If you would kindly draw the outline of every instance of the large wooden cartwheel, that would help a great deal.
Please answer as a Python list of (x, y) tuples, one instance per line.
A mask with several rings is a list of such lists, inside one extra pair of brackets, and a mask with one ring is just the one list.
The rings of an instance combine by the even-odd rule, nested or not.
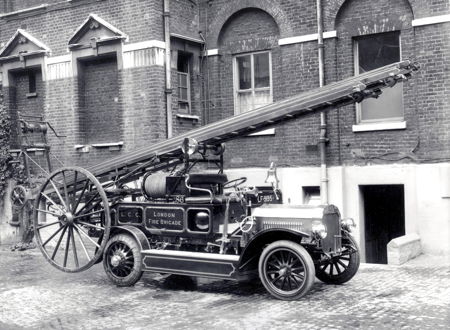
[(36, 241), (44, 256), (54, 267), (66, 272), (78, 272), (88, 269), (100, 259), (109, 238), (111, 224), (109, 204), (106, 194), (99, 181), (87, 170), (77, 167), (64, 167), (53, 172), (41, 187), (36, 197), (33, 218)]

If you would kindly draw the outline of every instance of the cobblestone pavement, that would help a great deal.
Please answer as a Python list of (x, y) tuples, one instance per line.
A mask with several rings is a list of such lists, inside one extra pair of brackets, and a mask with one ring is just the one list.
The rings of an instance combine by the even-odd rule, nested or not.
[(0, 329), (230, 329), (348, 329), (352, 328), (373, 329), (450, 329), (450, 259), (422, 256), (402, 266), (373, 265), (363, 264), (354, 279), (342, 286), (326, 285), (317, 280), (311, 293), (299, 301), (287, 302), (272, 299), (260, 285), (240, 285), (233, 282), (204, 280), (192, 281), (154, 274), (146, 274), (136, 286), (129, 288), (117, 288), (108, 281), (100, 264), (83, 273), (67, 274), (56, 270), (46, 262), (38, 250), (11, 252), (4, 247), (0, 247)]

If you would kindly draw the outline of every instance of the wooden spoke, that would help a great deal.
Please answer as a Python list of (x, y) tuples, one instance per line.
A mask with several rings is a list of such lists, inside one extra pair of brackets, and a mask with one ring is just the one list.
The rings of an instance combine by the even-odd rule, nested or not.
[[(83, 197), (86, 190), (89, 184), (89, 182), (87, 179), (86, 182), (80, 194), (80, 195), (77, 200), (72, 210), (72, 213), (75, 214), (76, 212), (76, 210), (79, 204), (82, 199), (82, 197)], [(75, 199), (75, 196), (74, 197)]]
[(46, 210), (40, 209), (35, 209), (39, 212), (40, 212), (52, 215), (53, 216), (58, 217), (61, 216), (57, 214)]
[(55, 257), (60, 245), (64, 235), (67, 228), (67, 226), (62, 227), (60, 228), (64, 228), (62, 233), (61, 234), (61, 235), (58, 240), (57, 245), (56, 245), (51, 258), (53, 261)]
[(77, 228), (78, 228), (79, 231), (87, 238), (97, 247), (100, 248), (100, 245), (93, 240), (81, 229), (83, 228), (81, 228), (76, 224), (73, 225)]
[(65, 211), (61, 209), (60, 205), (56, 204), (52, 199), (43, 192), (41, 192), (41, 195), (45, 197), (49, 202), (57, 208), (61, 210), (63, 212)]
[(295, 280), (295, 276), (291, 276), (292, 281), (294, 282), (297, 287), (300, 287), (300, 285), (296, 279)]
[(63, 184), (65, 197), (66, 202), (68, 207), (66, 208), (69, 212), (70, 208), (70, 202), (68, 193), (68, 189), (65, 175), (65, 171), (62, 171), (63, 180)]
[[(101, 199), (97, 201), (87, 208), (86, 209), (85, 211), (88, 212), (97, 207), (102, 201)], [(81, 212), (87, 204), (78, 212)], [(76, 214), (79, 215), (79, 214), (80, 213)]]
[(304, 275), (297, 273), (292, 273), (294, 277), (297, 277), (303, 281), (304, 279)]
[(61, 227), (52, 234), (42, 245), (44, 248), (46, 244), (52, 239), (64, 228), (66, 227), (64, 226), (65, 227)]
[(72, 247), (74, 259), (75, 265), (77, 267), (79, 267), (79, 263), (77, 253), (76, 247), (74, 234), (73, 227), (70, 227), (70, 234), (72, 238)]
[(73, 228), (78, 235), (78, 238), (80, 242), (84, 252), (86, 256), (89, 261), (91, 260), (91, 258), (88, 253), (85, 245), (82, 239), (77, 227), (73, 226), (75, 227)]
[[(79, 212), (81, 212), (85, 209), (87, 205), (90, 205), (99, 194), (98, 190), (91, 198), (90, 200), (86, 202), (80, 210)], [(90, 208), (88, 211), (92, 208), (92, 204)]]
[(69, 229), (66, 242), (66, 247), (64, 255), (64, 260), (63, 267), (66, 267), (67, 263), (68, 254), (69, 250), (71, 235), (71, 231), (69, 226)]
[(55, 224), (59, 224), (60, 222), (61, 221), (57, 221), (43, 225), (37, 227), (36, 229), (39, 230), (43, 228), (45, 228), (51, 226)]
[(72, 197), (71, 203), (72, 207), (71, 211), (74, 212), (73, 208), (75, 204), (77, 183), (78, 176), (78, 172), (76, 171), (75, 171), (73, 184)]
[(88, 213), (81, 214), (74, 217), (74, 219), (80, 218), (95, 214), (99, 213), (104, 212), (104, 209), (100, 209), (102, 210), (99, 210)]
[(55, 191), (58, 196), (58, 197), (62, 203), (65, 209), (65, 210), (69, 210), (68, 209), (67, 205), (60, 193), (59, 190), (54, 183), (53, 180), (49, 179), (51, 180), (49, 180)]
[(78, 221), (77, 223), (82, 225), (90, 227), (96, 229), (104, 230), (104, 228), (99, 226), (98, 226), (88, 223), (82, 221)]
[(276, 283), (282, 276), (283, 275), (279, 275), (271, 281), (273, 282), (271, 283)]
[(341, 261), (342, 260), (337, 259), (336, 262), (344, 268), (344, 269), (348, 267), (346, 264)]

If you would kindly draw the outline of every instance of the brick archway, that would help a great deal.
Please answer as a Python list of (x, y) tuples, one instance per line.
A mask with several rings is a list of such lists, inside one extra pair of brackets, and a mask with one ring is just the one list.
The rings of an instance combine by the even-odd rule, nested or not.
[[(329, 13), (329, 17), (333, 23), (333, 30), (337, 29), (336, 28), (336, 23), (337, 19), (339, 16), (342, 9), (346, 3), (346, 2), (350, 2), (352, 0), (336, 0), (331, 3), (327, 9), (328, 13)], [(405, 1), (409, 6), (411, 9), (412, 14), (413, 18), (417, 15), (416, 14), (420, 9), (420, 5), (418, 4), (419, 0), (405, 0)]]
[(210, 42), (211, 40), (210, 48), (216, 48), (218, 44), (218, 40), (220, 32), (228, 20), (236, 13), (244, 9), (251, 9), (253, 8), (262, 10), (271, 16), (279, 27), (280, 37), (281, 38), (289, 37), (294, 35), (290, 22), (285, 12), (278, 7), (276, 9), (271, 0), (245, 0), (243, 1), (231, 1), (226, 5), (221, 8), (210, 25), (211, 26), (210, 33)]

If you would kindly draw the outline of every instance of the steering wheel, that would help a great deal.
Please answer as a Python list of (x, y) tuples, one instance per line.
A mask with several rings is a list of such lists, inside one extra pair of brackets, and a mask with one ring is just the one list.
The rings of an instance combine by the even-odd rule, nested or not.
[(242, 177), (240, 178), (234, 179), (229, 181), (225, 183), (224, 182), (223, 188), (225, 189), (232, 188), (232, 187), (236, 188), (240, 185), (241, 185), (247, 181), (247, 179), (246, 177)]

